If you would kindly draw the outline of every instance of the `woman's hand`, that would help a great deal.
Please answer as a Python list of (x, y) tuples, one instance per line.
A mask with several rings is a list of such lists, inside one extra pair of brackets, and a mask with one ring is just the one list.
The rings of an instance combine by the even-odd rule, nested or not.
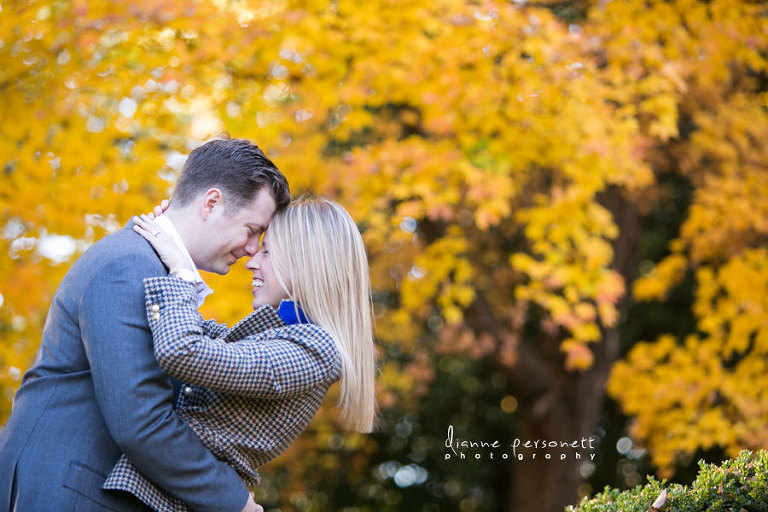
[(147, 213), (140, 216), (134, 216), (132, 220), (135, 224), (133, 228), (136, 232), (149, 241), (151, 245), (155, 248), (162, 261), (168, 268), (170, 272), (181, 270), (183, 268), (193, 270), (188, 260), (170, 236), (163, 232), (156, 223), (153, 215), (152, 219)]
[(167, 198), (161, 201), (160, 205), (154, 207), (153, 211), (147, 215), (150, 219), (154, 219), (158, 217), (164, 213), (168, 209), (170, 202)]
[(249, 498), (247, 502), (245, 507), (243, 508), (242, 512), (263, 512), (263, 508), (259, 505), (254, 502), (254, 493), (249, 491)]

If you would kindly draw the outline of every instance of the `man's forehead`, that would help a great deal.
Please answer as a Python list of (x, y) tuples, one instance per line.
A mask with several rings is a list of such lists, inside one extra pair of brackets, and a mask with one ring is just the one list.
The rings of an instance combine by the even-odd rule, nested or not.
[(276, 209), (276, 203), (274, 199), (266, 188), (262, 188), (251, 200), (243, 206), (238, 213), (248, 222), (253, 222), (265, 228)]

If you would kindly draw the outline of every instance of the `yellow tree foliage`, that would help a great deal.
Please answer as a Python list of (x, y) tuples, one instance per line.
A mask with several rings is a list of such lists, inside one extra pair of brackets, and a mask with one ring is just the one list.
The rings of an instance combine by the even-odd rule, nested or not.
[[(0, 356), (5, 415), (22, 370), (30, 365), (50, 298), (68, 263), (92, 242), (168, 195), (182, 154), (221, 130), (256, 141), (287, 175), (295, 193), (310, 189), (339, 200), (359, 223), (369, 249), (379, 340), (412, 358), (383, 358), (379, 395), (381, 404), (406, 403), (427, 388), (433, 376), (431, 349), (488, 359), (509, 378), (510, 393), (520, 397), (521, 415), (533, 414), (546, 436), (588, 435), (595, 421), (608, 369), (617, 357), (615, 334), (622, 301), (635, 272), (618, 261), (634, 249), (629, 233), (640, 228), (640, 217), (620, 218), (617, 202), (645, 212), (664, 192), (655, 179), (659, 172), (679, 173), (695, 186), (694, 203), (668, 257), (633, 286), (637, 299), (658, 301), (689, 270), (697, 271), (701, 330), (685, 340), (663, 339), (639, 346), (613, 373), (610, 390), (636, 419), (634, 434), (648, 443), (656, 463), (666, 468), (677, 455), (714, 442), (728, 448), (756, 446), (765, 436), (765, 379), (759, 371), (766, 288), (750, 294), (726, 281), (733, 277), (758, 287), (766, 220), (766, 23), (760, 4), (732, 0), (584, 2), (585, 19), (564, 23), (547, 5), (495, 0), (384, 1), (202, 0), (123, 2), (71, 0), (3, 2), (0, 18), (0, 139), (2, 248), (0, 326), (5, 334)], [(248, 312), (247, 272), (241, 268), (211, 282), (217, 290), (203, 313), (229, 323)], [(363, 458), (371, 447), (353, 435), (342, 440)], [(323, 443), (335, 444), (324, 418), (312, 427)], [(711, 394), (710, 369), (720, 367), (723, 386)], [(744, 426), (714, 438), (710, 433), (742, 419)], [(304, 446), (319, 466), (339, 463)], [(674, 389), (656, 373), (685, 381)], [(529, 482), (545, 478), (531, 470)], [(737, 367), (726, 361), (737, 353)], [(70, 247), (58, 256), (52, 248)]]
[[(676, 121), (667, 129), (649, 124), (648, 131), (669, 134), (667, 145), (647, 149), (662, 170), (682, 174), (693, 186), (692, 204), (676, 238), (669, 245), (669, 254), (633, 285), (635, 299), (664, 301), (669, 291), (691, 271), (695, 277), (694, 311), (697, 331), (680, 340), (665, 334), (657, 340), (635, 345), (626, 359), (615, 366), (608, 389), (633, 419), (632, 433), (649, 448), (654, 462), (667, 476), (681, 457), (702, 448), (721, 447), (731, 457), (744, 448), (762, 449), (768, 441), (768, 380), (764, 371), (767, 352), (768, 296), (766, 237), (768, 233), (768, 150), (768, 117), (766, 113), (766, 37), (768, 27), (761, 3), (720, 2), (686, 2), (647, 4), (643, 2), (614, 3), (601, 14), (601, 26), (641, 43), (644, 53), (630, 51), (628, 44), (607, 49), (626, 56), (622, 68), (625, 74), (633, 72), (639, 83), (666, 77), (673, 108), (670, 114)], [(621, 25), (621, 20), (633, 19), (632, 25)], [(648, 96), (648, 102), (657, 102), (656, 96)]]

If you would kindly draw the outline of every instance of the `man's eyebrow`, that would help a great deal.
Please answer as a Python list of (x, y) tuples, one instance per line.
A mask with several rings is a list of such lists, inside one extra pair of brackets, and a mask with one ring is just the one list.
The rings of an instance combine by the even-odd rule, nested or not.
[(266, 230), (266, 227), (260, 224), (257, 224), (249, 222), (245, 224), (249, 227), (250, 227), (258, 229), (263, 232), (264, 231)]

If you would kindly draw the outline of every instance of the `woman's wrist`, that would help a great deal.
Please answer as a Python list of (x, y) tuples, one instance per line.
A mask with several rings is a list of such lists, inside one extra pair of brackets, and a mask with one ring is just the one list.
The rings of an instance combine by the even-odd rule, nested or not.
[(195, 282), (196, 278), (195, 274), (189, 267), (185, 266), (179, 266), (170, 269), (169, 274), (170, 277), (176, 277), (188, 282)]

